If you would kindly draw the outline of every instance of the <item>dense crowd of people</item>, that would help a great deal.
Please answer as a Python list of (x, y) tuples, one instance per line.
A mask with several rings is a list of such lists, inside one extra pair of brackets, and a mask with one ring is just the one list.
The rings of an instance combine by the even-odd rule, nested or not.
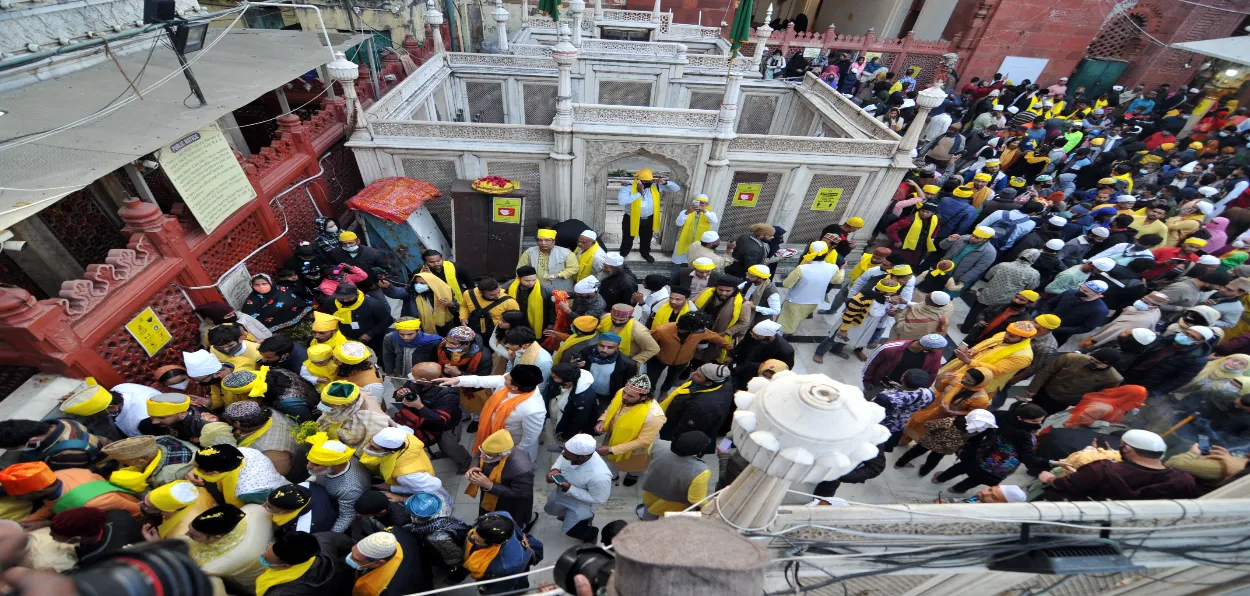
[[(275, 275), (256, 274), (239, 309), (220, 302), (199, 306), (203, 347), (153, 371), (148, 382), (102, 387), (89, 379), (49, 419), (0, 421), (0, 448), (20, 451), (19, 462), (0, 471), (3, 515), (30, 532), (29, 565), (65, 571), (146, 541), (178, 538), (224, 594), (380, 596), (513, 576), (544, 560), (544, 545), (530, 532), (541, 514), (558, 520), (561, 533), (585, 543), (608, 542), (623, 522), (596, 525), (596, 514), (619, 486), (640, 488), (635, 514), (642, 521), (698, 506), (746, 466), (727, 435), (737, 389), (795, 368), (794, 337), (805, 320), (826, 315), (831, 327), (804, 368), (819, 373), (828, 355), (864, 362), (858, 385), (882, 409), (890, 436), (874, 457), (841, 478), (816, 485), (811, 506), (829, 504), (840, 484), (872, 482), (896, 447), (895, 469), (913, 466), (955, 496), (980, 487), (971, 502), (1194, 498), (1245, 473), (1250, 442), (1249, 188), (1250, 124), (1243, 109), (1223, 105), (1187, 129), (1195, 89), (1113, 90), (1093, 97), (1060, 81), (1048, 87), (996, 77), (971, 82), (934, 111), (915, 162), (868, 234), (862, 216), (831, 224), (791, 262), (782, 249), (784, 228), (760, 222), (721, 249), (717, 216), (701, 194), (674, 218), (680, 232), (670, 274), (637, 277), (624, 262), (636, 238), (648, 262), (661, 196), (681, 187), (645, 169), (619, 192), (624, 240), (613, 253), (584, 222), (543, 220), (508, 280), (474, 275), (435, 250), (424, 251), (422, 269), (404, 281), (391, 277), (392, 258), (327, 217)], [(915, 72), (899, 78), (874, 62), (835, 56), (829, 84), (882, 111), (883, 122), (900, 131), (914, 115)], [(448, 459), (479, 509), (472, 519), (455, 515), (459, 478), (436, 474), (433, 459)], [(483, 593), (506, 593), (529, 585), (523, 576), (479, 586)], [(955, 299), (968, 307), (955, 322)]]

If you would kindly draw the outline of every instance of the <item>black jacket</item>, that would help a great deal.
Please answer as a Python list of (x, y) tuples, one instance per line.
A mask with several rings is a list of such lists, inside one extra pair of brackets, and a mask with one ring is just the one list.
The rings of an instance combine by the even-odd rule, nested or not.
[[(382, 340), (394, 321), (388, 304), (365, 294), (363, 304), (352, 312), (352, 324), (340, 323), (339, 328), (342, 334), (350, 340), (358, 340), (362, 336), (367, 334), (380, 345)], [(335, 314), (335, 302), (331, 301), (320, 310), (329, 314)]]
[(735, 261), (725, 268), (725, 273), (738, 277), (744, 277), (746, 269), (754, 265), (762, 263), (770, 253), (767, 244), (762, 244), (750, 232), (739, 236), (735, 241), (735, 247), (731, 254)]
[(1137, 378), (1135, 384), (1146, 387), (1151, 395), (1168, 394), (1183, 386), (1199, 374), (1204, 367), (1212, 348), (1206, 342), (1188, 346), (1181, 346), (1175, 343), (1173, 335), (1163, 335), (1143, 350), (1126, 372), (1125, 377), (1129, 379)]
[(789, 342), (779, 336), (772, 342), (760, 342), (749, 334), (735, 346), (732, 352), (733, 362), (733, 377), (735, 387), (745, 388), (748, 381), (758, 375), (759, 368), (764, 361), (774, 359), (782, 361), (789, 367), (794, 368), (794, 348)]
[(328, 252), (326, 256), (330, 263), (336, 265), (341, 263), (356, 266), (369, 274), (369, 278), (357, 284), (362, 291), (369, 291), (374, 287), (377, 281), (377, 274), (373, 268), (389, 269), (390, 259), (388, 254), (368, 246), (362, 244), (359, 251), (354, 256), (341, 248), (336, 248)]
[[(631, 378), (638, 374), (638, 364), (622, 352), (618, 351), (616, 357), (616, 363), (610, 378), (608, 398), (614, 396), (625, 384)], [(589, 351), (597, 348), (597, 344), (592, 344), (577, 351), (571, 360), (575, 361), (583, 370), (591, 371), (591, 365), (587, 355)]]
[[(494, 511), (504, 511), (510, 514), (517, 523), (526, 525), (533, 516), (533, 494), (535, 475), (534, 467), (527, 453), (521, 450), (512, 450), (505, 463), (500, 481), (495, 483), (488, 492), (479, 489), (479, 505), (482, 496), (487, 492), (498, 497)], [(482, 473), (489, 477), (497, 463), (482, 464), (480, 456), (473, 459), (472, 466), (481, 468)]]
[(554, 304), (553, 289), (548, 285), (540, 284), (543, 308), (543, 318), (541, 326), (536, 326), (534, 321), (529, 321), (529, 300), (532, 289), (528, 291), (518, 287), (516, 300), (520, 308), (521, 313), (526, 317), (527, 325), (541, 338), (543, 328), (553, 327), (557, 316)]
[(638, 290), (638, 282), (636, 278), (627, 266), (621, 266), (618, 271), (602, 280), (599, 289), (599, 293), (604, 299), (606, 307), (610, 310), (615, 304), (633, 304), (632, 297)]
[(329, 532), (323, 532), (315, 536), (320, 544), (321, 550), (310, 568), (299, 578), (290, 582), (273, 586), (266, 592), (266, 596), (306, 596), (310, 594), (318, 594), (329, 595), (350, 593), (356, 577), (352, 569), (347, 566), (345, 559), (355, 544), (344, 534)]
[[(597, 395), (590, 386), (579, 392), (576, 381), (574, 387), (569, 395), (564, 409), (559, 421), (554, 430), (557, 438), (567, 439), (577, 434), (593, 434), (600, 412)], [(558, 396), (561, 390), (555, 383), (547, 383), (543, 390), (544, 402), (549, 403)]]
[(380, 596), (400, 596), (432, 590), (434, 587), (431, 566), (424, 560), (421, 541), (413, 534), (401, 526), (397, 525), (388, 530), (394, 535), (403, 554), (403, 560), (398, 570)]
[(1010, 262), (1016, 260), (1023, 251), (1031, 248), (1042, 249), (1048, 240), (1055, 239), (1063, 240), (1063, 228), (1054, 228), (1044, 221), (1039, 223), (1034, 229), (1017, 241), (999, 262)]
[(284, 264), (283, 268), (288, 269), (298, 274), (302, 277), (314, 271), (320, 272), (321, 267), (330, 263), (320, 254), (316, 253), (308, 260), (303, 259), (298, 255), (292, 255)]
[(420, 396), (423, 407), (419, 409), (408, 407), (400, 399), (396, 399), (397, 412), (394, 417), (399, 424), (412, 428), (416, 436), (428, 445), (437, 441), (442, 432), (454, 428), (461, 421), (460, 390), (454, 387), (425, 386), (409, 380), (403, 387)]
[(710, 437), (719, 436), (724, 422), (734, 411), (733, 395), (734, 391), (732, 382), (728, 381), (709, 391), (692, 393), (678, 396), (670, 403), (666, 413), (667, 419), (660, 432), (660, 438), (671, 441), (682, 434), (692, 431), (700, 431)]

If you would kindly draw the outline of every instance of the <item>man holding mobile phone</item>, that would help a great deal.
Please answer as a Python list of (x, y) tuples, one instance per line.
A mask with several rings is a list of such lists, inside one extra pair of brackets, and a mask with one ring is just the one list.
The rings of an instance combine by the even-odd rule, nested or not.
[(613, 473), (596, 451), (598, 446), (594, 438), (587, 434), (576, 434), (568, 440), (546, 477), (547, 483), (553, 485), (544, 508), (545, 512), (564, 520), (561, 530), (564, 534), (584, 542), (593, 543), (597, 541), (599, 529), (592, 525), (595, 511), (599, 505), (605, 504), (611, 494)]

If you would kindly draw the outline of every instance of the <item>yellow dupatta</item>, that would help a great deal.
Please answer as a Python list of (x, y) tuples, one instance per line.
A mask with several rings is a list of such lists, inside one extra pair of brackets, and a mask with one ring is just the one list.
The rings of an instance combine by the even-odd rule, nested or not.
[(403, 548), (396, 544), (396, 552), (386, 563), (367, 572), (356, 581), (352, 590), (352, 596), (378, 596), (384, 592), (402, 565), (403, 559)]
[[(914, 218), (901, 246), (902, 250), (915, 250), (919, 244), (921, 230), (924, 226), (918, 213)], [(938, 218), (936, 214), (930, 217), (929, 229), (926, 239), (926, 252), (936, 252), (936, 247), (933, 238), (939, 226)]]
[[(809, 247), (808, 252), (801, 259), (800, 265), (810, 263), (818, 257), (824, 255), (823, 261), (830, 263), (836, 263), (838, 256), (837, 250), (827, 249), (824, 253), (818, 254), (814, 253)], [(870, 254), (868, 258), (872, 258)]]
[(516, 364), (526, 364), (533, 365), (537, 363), (540, 353), (545, 351), (537, 341), (530, 344), (522, 353), (520, 357), (516, 359)]
[(350, 325), (353, 321), (353, 311), (361, 307), (364, 301), (364, 293), (358, 290), (356, 301), (350, 305), (345, 306), (337, 300), (335, 300), (336, 311), (333, 315), (344, 323)]
[(597, 333), (589, 333), (591, 334), (579, 335), (575, 334), (568, 337), (559, 347), (553, 357), (553, 362), (559, 364), (563, 355), (567, 350), (587, 341), (591, 340), (597, 337)]
[[(641, 200), (631, 202), (630, 207), (630, 226), (629, 235), (634, 237), (638, 236), (641, 223)], [(653, 230), (654, 228), (654, 222), (660, 217), (660, 193), (656, 184), (653, 183), (649, 189), (652, 195), (653, 209)], [(639, 183), (636, 179), (632, 182), (631, 189), (631, 194), (639, 192)]]
[(395, 485), (397, 478), (405, 475), (424, 472), (432, 476), (435, 475), (432, 465), (424, 451), (424, 444), (413, 435), (407, 435), (405, 447), (399, 451), (382, 456), (375, 456), (365, 453), (360, 458), (360, 463), (371, 471), (376, 472), (388, 485)]
[(620, 351), (627, 356), (631, 356), (632, 334), (632, 327), (635, 321), (632, 317), (628, 320), (620, 331), (613, 331), (614, 323), (611, 318), (611, 314), (604, 314), (602, 318), (598, 331), (601, 333), (606, 332), (613, 332), (620, 336), (622, 340), (619, 347)]
[[(613, 420), (623, 407), (623, 390), (618, 390), (604, 414), (605, 431), (609, 433), (608, 445), (613, 446), (628, 442), (638, 437), (642, 426), (646, 422), (651, 400), (647, 400), (631, 406), (620, 416), (619, 420)], [(607, 455), (607, 459), (618, 462), (628, 458), (631, 453), (625, 453)]]
[(1031, 349), (1031, 339), (1025, 339), (1013, 344), (1004, 344), (1001, 337), (997, 338), (998, 343), (982, 356), (977, 357), (974, 359), (983, 364), (993, 364), (1025, 349)]
[[(743, 301), (743, 297), (741, 293), (735, 293), (732, 316), (726, 328), (733, 327), (739, 319), (741, 313)], [(708, 302), (715, 291), (715, 288), (706, 288), (695, 301), (695, 307), (703, 309), (705, 304)]]
[(175, 512), (169, 517), (163, 520), (158, 527), (158, 535), (162, 538), (169, 538), (171, 533), (193, 512), (197, 515), (216, 505), (208, 491), (202, 491), (196, 501)]
[(275, 525), (279, 527), (282, 527), (295, 520), (301, 515), (302, 515), (311, 503), (311, 499), (296, 510), (282, 514), (272, 515), (272, 519)]
[[(539, 279), (535, 284), (531, 290), (527, 300), (526, 309), (527, 320), (531, 323), (536, 334), (540, 334), (544, 327), (544, 310), (543, 297), (541, 289), (541, 282)], [(516, 300), (519, 292), (519, 279), (514, 279), (508, 288), (507, 294)]]
[(310, 347), (321, 345), (327, 345), (332, 349), (342, 344), (347, 342), (347, 338), (340, 331), (336, 330), (334, 335), (329, 340), (321, 341), (314, 338), (310, 342)]
[(413, 300), (421, 321), (422, 331), (432, 334), (437, 334), (437, 328), (452, 320), (452, 314), (449, 309), (438, 305), (439, 300), (457, 301), (450, 286), (430, 271), (422, 271), (417, 274), (430, 288), (434, 296), (434, 305), (422, 300)]
[(263, 596), (267, 591), (275, 586), (291, 582), (296, 580), (303, 576), (311, 567), (318, 557), (315, 555), (304, 562), (281, 570), (267, 569), (256, 579), (256, 596)]
[(687, 381), (672, 391), (660, 404), (662, 409), (666, 412), (671, 403), (677, 396), (681, 395), (711, 391), (721, 387), (723, 383), (704, 389), (692, 392), (690, 389), (692, 385), (693, 381)]
[[(655, 310), (653, 320), (650, 329), (653, 331), (660, 326), (668, 323), (672, 313), (671, 302), (666, 301)], [(683, 316), (691, 312), (693, 308), (688, 300), (683, 306), (683, 310), (678, 314), (674, 321), (678, 320)]]
[(702, 237), (703, 233), (710, 231), (711, 224), (705, 214), (697, 211), (689, 214), (680, 231), (674, 255), (682, 255), (686, 254), (689, 246)]
[(599, 244), (595, 242), (590, 249), (583, 251), (579, 248), (576, 254), (579, 265), (577, 276), (577, 281), (593, 275), (592, 265), (593, 265), (594, 256), (599, 249)]
[(240, 447), (249, 447), (262, 437), (272, 428), (274, 421), (272, 415), (261, 428), (249, 434), (245, 437), (238, 439), (237, 444)]
[(206, 482), (216, 483), (220, 491), (227, 504), (233, 505), (237, 507), (241, 507), (245, 504), (237, 497), (237, 487), (240, 473), (245, 464), (240, 464), (239, 468), (229, 471), (220, 473), (212, 474), (197, 470), (196, 474)]
[(493, 545), (482, 548), (477, 547), (470, 539), (466, 539), (464, 567), (474, 579), (480, 579), (485, 573), (493, 560), (497, 557), (502, 545)]
[[(480, 507), (484, 510), (490, 512), (494, 512), (497, 506), (498, 496), (489, 492), (484, 492), (480, 502)], [(502, 481), (503, 470), (509, 456), (503, 456), (487, 478), (494, 484), (496, 484)], [(477, 498), (480, 486), (470, 483), (463, 493), (472, 498)]]
[(142, 470), (129, 466), (113, 472), (107, 480), (111, 483), (136, 493), (140, 493), (149, 490), (148, 480), (160, 466), (164, 458), (164, 452), (158, 448), (156, 455), (150, 463)]

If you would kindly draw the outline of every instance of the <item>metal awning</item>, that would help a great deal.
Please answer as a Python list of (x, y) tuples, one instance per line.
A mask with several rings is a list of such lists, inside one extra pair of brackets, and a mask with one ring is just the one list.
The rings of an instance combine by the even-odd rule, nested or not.
[[(203, 107), (189, 108), (197, 103), (182, 73), (112, 113), (79, 126), (18, 146), (9, 145), (23, 142), (22, 136), (53, 129), (93, 114), (124, 95), (129, 86), (111, 60), (57, 78), (0, 93), (0, 139), (15, 139), (0, 143), (0, 189), (0, 212), (0, 231), (124, 165), (210, 123), (308, 71), (331, 60), (321, 33), (317, 32), (234, 28), (212, 49), (187, 56), (197, 60), (190, 66), (209, 103)], [(157, 45), (147, 60), (155, 39), (141, 44), (143, 49), (118, 57), (124, 70), (133, 80), (143, 68), (143, 76), (136, 84), (141, 90), (180, 68), (175, 53), (163, 44)], [(330, 39), (338, 51), (364, 41), (365, 35), (331, 34)], [(220, 34), (211, 29), (205, 47)]]
[(1170, 49), (1192, 52), (1245, 65), (1250, 65), (1250, 36), (1231, 37), (1194, 41), (1171, 44)]

